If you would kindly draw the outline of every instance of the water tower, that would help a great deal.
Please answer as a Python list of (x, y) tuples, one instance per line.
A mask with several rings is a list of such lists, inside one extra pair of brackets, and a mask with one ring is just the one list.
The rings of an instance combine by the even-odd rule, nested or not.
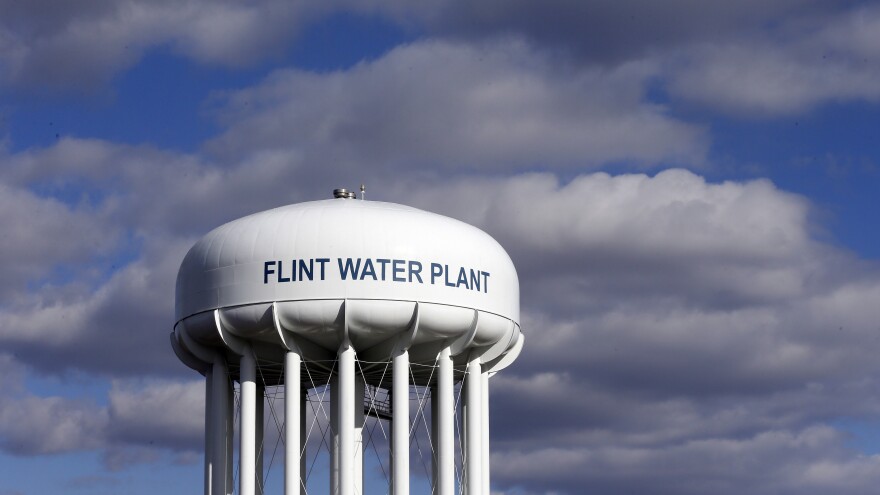
[[(519, 322), (519, 285), (515, 268), (503, 248), (485, 232), (457, 220), (397, 204), (357, 199), (352, 191), (336, 190), (332, 199), (290, 205), (244, 217), (213, 230), (193, 245), (180, 266), (176, 288), (176, 311), (172, 345), (181, 361), (206, 376), (205, 451), (205, 494), (263, 494), (264, 393), (268, 386), (283, 390), (284, 494), (306, 494), (305, 471), (306, 402), (317, 386), (329, 392), (329, 450), (330, 492), (342, 495), (363, 494), (363, 417), (368, 414), (390, 423), (390, 490), (395, 495), (407, 495), (410, 489), (411, 391), (419, 389), (430, 403), (431, 483), (434, 494), (453, 495), (457, 484), (463, 493), (489, 495), (488, 377), (510, 364), (524, 345)], [(233, 393), (239, 393), (236, 431)], [(238, 436), (237, 471), (232, 437)]]

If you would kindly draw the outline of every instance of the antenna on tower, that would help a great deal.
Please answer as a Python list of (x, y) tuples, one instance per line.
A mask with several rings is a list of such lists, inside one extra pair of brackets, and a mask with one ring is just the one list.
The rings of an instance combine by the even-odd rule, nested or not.
[(365, 199), (365, 185), (362, 183), (360, 186), (360, 192), (361, 196), (360, 199), (363, 200)]

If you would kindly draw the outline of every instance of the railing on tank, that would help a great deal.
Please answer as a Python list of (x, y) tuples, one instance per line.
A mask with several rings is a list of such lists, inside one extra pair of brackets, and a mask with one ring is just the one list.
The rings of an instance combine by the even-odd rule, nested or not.
[(364, 401), (363, 406), (365, 414), (379, 419), (392, 420), (392, 405), (391, 394), (389, 390), (377, 386), (366, 384), (364, 388)]

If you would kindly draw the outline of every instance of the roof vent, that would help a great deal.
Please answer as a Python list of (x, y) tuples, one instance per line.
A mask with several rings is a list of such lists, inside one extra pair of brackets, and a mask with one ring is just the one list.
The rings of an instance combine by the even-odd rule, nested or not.
[(339, 199), (356, 199), (356, 194), (354, 191), (350, 191), (344, 188), (340, 188), (338, 189), (334, 189), (333, 194), (334, 198)]

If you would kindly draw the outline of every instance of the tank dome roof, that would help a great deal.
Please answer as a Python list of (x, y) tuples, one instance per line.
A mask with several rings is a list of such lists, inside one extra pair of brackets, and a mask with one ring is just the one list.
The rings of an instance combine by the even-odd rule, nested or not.
[(482, 230), (457, 220), (398, 204), (342, 198), (294, 204), (254, 214), (222, 225), (201, 238), (188, 252), (178, 272), (175, 307), (176, 321), (210, 310), (281, 301), (333, 300), (376, 300), (421, 302), (475, 309), (519, 323), (519, 285), (515, 269), (508, 255), (496, 241)]

